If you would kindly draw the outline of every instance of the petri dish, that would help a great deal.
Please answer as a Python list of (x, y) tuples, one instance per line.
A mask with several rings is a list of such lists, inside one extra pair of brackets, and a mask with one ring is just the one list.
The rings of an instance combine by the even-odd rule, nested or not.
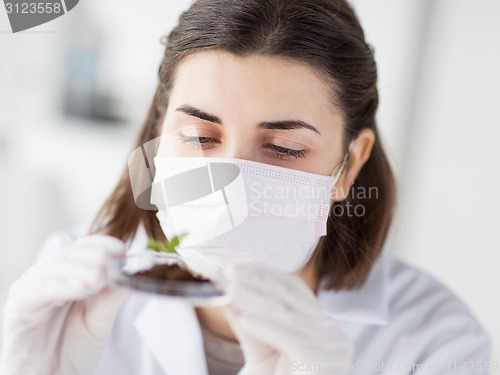
[(150, 250), (145, 250), (144, 252), (129, 254), (111, 261), (108, 265), (108, 276), (111, 285), (128, 288), (135, 292), (179, 298), (187, 300), (195, 306), (214, 306), (228, 304), (229, 298), (220, 287), (211, 281), (186, 281), (165, 279), (137, 273), (150, 270), (154, 267), (160, 265), (177, 265), (183, 269), (187, 268), (183, 260), (178, 254), (172, 253), (161, 253)]

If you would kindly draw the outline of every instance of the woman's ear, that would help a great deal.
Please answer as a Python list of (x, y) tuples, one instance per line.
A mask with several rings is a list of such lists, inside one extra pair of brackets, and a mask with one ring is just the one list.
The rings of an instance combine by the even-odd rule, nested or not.
[(357, 137), (353, 142), (351, 149), (348, 156), (348, 160), (345, 167), (340, 176), (332, 192), (332, 201), (343, 201), (348, 195), (350, 187), (352, 186), (360, 171), (363, 166), (369, 158), (376, 139), (374, 131), (368, 128), (364, 128), (359, 133)]

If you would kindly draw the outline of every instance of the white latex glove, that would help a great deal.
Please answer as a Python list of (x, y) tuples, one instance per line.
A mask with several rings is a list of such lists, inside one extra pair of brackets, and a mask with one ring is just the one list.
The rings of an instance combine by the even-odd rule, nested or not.
[[(226, 316), (240, 342), (245, 357), (247, 374), (252, 375), (319, 374), (339, 375), (348, 374), (353, 352), (353, 342), (339, 330), (332, 318), (328, 316), (322, 305), (318, 302), (314, 294), (300, 278), (291, 274), (280, 273), (263, 266), (251, 264), (241, 264), (228, 269), (226, 290), (233, 300), (225, 309)], [(314, 371), (308, 371), (311, 367)]]
[(56, 374), (73, 375), (89, 375), (95, 372), (103, 346), (111, 330), (115, 316), (129, 294), (125, 289), (112, 289), (107, 286), (107, 263), (111, 258), (124, 255), (125, 251), (124, 243), (113, 237), (102, 235), (92, 235), (78, 239), (71, 245), (58, 248), (41, 258), (18, 279), (10, 288), (4, 311), (4, 350), (2, 360), (2, 375), (52, 375)]

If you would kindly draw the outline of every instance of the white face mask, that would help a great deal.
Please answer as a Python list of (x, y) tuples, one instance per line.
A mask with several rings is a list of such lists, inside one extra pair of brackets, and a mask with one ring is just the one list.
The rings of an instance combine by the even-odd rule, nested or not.
[(187, 233), (177, 250), (192, 270), (215, 280), (220, 280), (224, 268), (238, 262), (257, 262), (287, 273), (296, 272), (305, 265), (310, 258), (321, 236), (326, 235), (326, 224), (330, 207), (330, 192), (341, 174), (346, 158), (336, 176), (325, 176), (242, 159), (207, 157), (154, 157), (156, 171), (150, 201), (159, 208), (157, 215), (164, 234), (170, 239), (179, 234)]

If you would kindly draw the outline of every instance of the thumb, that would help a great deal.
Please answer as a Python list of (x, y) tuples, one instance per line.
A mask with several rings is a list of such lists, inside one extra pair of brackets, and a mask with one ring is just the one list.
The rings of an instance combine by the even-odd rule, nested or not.
[(116, 316), (121, 308), (131, 295), (131, 291), (129, 289), (118, 287), (106, 287), (106, 288), (82, 301), (84, 305), (84, 310), (85, 320), (90, 331), (99, 339), (104, 339), (110, 332)]
[(250, 375), (267, 373), (272, 374), (277, 364), (278, 354), (275, 349), (260, 341), (247, 332), (243, 326), (238, 322), (240, 317), (239, 312), (230, 305), (224, 306), (223, 310), (227, 319), (239, 341), (243, 352), (248, 373)]
[(73, 302), (67, 318), (59, 354), (60, 359), (58, 374), (73, 374), (77, 375), (94, 373), (96, 368), (104, 346), (112, 330), (115, 317), (122, 306), (129, 296), (129, 292), (124, 289), (112, 289), (108, 287), (99, 292), (83, 300)]

